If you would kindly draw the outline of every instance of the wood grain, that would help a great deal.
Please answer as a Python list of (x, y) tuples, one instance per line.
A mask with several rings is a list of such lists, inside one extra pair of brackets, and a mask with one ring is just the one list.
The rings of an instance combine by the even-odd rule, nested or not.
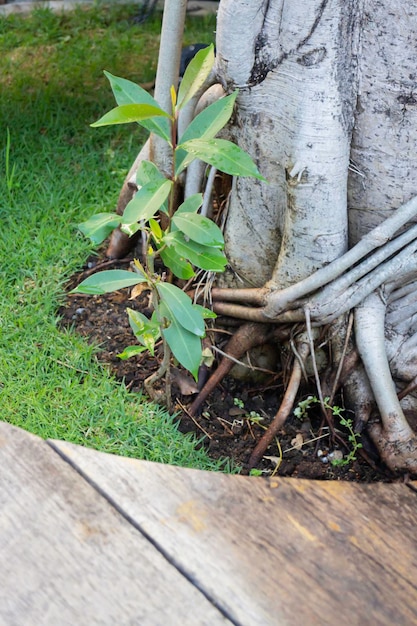
[(365, 485), (335, 482), (320, 482), (278, 478), (268, 480), (208, 473), (106, 455), (62, 442), (52, 442), (53, 446), (75, 467), (133, 519), (146, 534), (170, 556), (236, 623), (247, 626), (323, 625), (354, 626), (410, 625), (417, 623), (417, 549), (415, 533), (417, 494), (402, 484), (379, 484)]
[(143, 535), (45, 442), (19, 429), (0, 423), (0, 626), (82, 626), (107, 625), (112, 626), (211, 625), (230, 624), (193, 584), (186, 579)]

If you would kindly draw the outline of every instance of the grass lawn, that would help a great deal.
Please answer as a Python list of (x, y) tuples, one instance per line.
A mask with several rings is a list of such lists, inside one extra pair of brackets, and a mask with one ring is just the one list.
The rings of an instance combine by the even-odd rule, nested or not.
[[(57, 324), (57, 309), (63, 297), (65, 280), (81, 266), (92, 250), (90, 243), (78, 233), (76, 226), (95, 212), (113, 210), (125, 174), (145, 137), (137, 126), (91, 129), (88, 125), (114, 105), (110, 89), (102, 73), (103, 69), (138, 82), (151, 81), (155, 72), (159, 41), (160, 15), (138, 26), (127, 19), (137, 12), (137, 5), (120, 5), (107, 9), (96, 7), (56, 16), (46, 9), (36, 9), (30, 17), (0, 17), (0, 290), (0, 419), (21, 427), (45, 438), (59, 438), (109, 452), (156, 461), (215, 470), (222, 466), (195, 447), (195, 439), (180, 434), (170, 416), (163, 410), (139, 397), (129, 395), (94, 358), (95, 350), (73, 333), (60, 330)], [(214, 16), (205, 19), (190, 18), (187, 23), (185, 43), (212, 41), (216, 22)]]

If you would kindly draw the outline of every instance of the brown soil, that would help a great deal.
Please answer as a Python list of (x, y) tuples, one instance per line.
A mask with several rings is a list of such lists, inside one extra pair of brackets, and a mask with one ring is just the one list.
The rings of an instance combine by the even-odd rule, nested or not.
[[(200, 417), (191, 419), (182, 408), (190, 404), (196, 395), (183, 395), (175, 384), (176, 399), (175, 408), (179, 411), (180, 429), (184, 432), (194, 432), (213, 458), (230, 458), (244, 468), (257, 442), (276, 413), (282, 393), (282, 376), (270, 374), (259, 384), (241, 382), (229, 377), (217, 388), (205, 405)], [(107, 364), (118, 379), (123, 380), (132, 393), (143, 390), (143, 380), (158, 368), (158, 359), (143, 354), (124, 361), (117, 356), (127, 345), (134, 345), (136, 341), (128, 322), (126, 307), (142, 311), (145, 315), (151, 313), (149, 306), (149, 292), (144, 292), (134, 300), (130, 300), (130, 289), (98, 296), (69, 294), (60, 310), (61, 324), (66, 327), (73, 326), (77, 332), (99, 346), (98, 359)], [(332, 452), (330, 440), (317, 411), (310, 410), (307, 418), (301, 419), (292, 415), (279, 433), (278, 440), (268, 451), (269, 459), (264, 459), (259, 467), (265, 475), (272, 474), (276, 465), (275, 460), (281, 456), (278, 445), (282, 452), (282, 460), (277, 471), (279, 475), (313, 479), (344, 480), (360, 482), (384, 481), (388, 482), (398, 479), (387, 468), (380, 464), (370, 441), (362, 437), (363, 450), (358, 453), (357, 460), (343, 466), (333, 466), (326, 456)], [(68, 290), (74, 287), (90, 273), (98, 268), (109, 269), (108, 262), (93, 256), (83, 270), (69, 281)], [(127, 260), (113, 263), (112, 268), (127, 268), (130, 264)], [(348, 443), (348, 434), (340, 428), (338, 433)], [(225, 344), (228, 334), (216, 333)], [(343, 449), (335, 454), (348, 454), (349, 448)], [(236, 405), (236, 398), (243, 404), (243, 409)]]

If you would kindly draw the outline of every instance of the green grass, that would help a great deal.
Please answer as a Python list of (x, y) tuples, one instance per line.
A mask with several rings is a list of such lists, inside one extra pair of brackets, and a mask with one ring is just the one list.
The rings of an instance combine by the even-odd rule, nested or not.
[[(36, 10), (31, 16), (0, 18), (0, 291), (0, 418), (45, 438), (58, 438), (118, 454), (179, 465), (219, 470), (223, 465), (210, 459), (193, 437), (180, 435), (172, 418), (163, 410), (137, 396), (130, 395), (95, 358), (95, 350), (73, 332), (66, 332), (58, 327), (57, 310), (63, 297), (65, 281), (81, 266), (92, 250), (91, 245), (78, 233), (76, 225), (97, 211), (113, 210), (123, 178), (145, 137), (136, 126), (92, 130), (88, 125), (115, 104), (102, 69), (142, 83), (151, 80), (155, 72), (159, 41), (160, 15), (137, 27), (127, 20), (137, 11), (137, 6), (118, 5), (110, 9), (92, 8), (58, 16), (45, 9)], [(185, 42), (212, 40), (215, 23), (213, 18), (203, 19), (188, 19)]]

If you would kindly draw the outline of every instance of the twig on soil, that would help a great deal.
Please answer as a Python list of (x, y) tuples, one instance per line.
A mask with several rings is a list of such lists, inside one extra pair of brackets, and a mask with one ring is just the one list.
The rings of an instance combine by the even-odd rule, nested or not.
[(208, 437), (211, 441), (212, 437), (205, 429), (204, 429), (190, 413), (184, 405), (178, 400), (177, 399), (177, 403), (183, 412), (191, 419), (198, 429), (202, 431), (206, 437)]
[(416, 377), (411, 381), (409, 382), (407, 386), (398, 393), (398, 400), (402, 399), (414, 391), (417, 387), (417, 377)]
[(222, 426), (228, 433), (229, 434), (233, 436), (235, 434), (229, 426), (231, 423), (224, 419), (217, 416), (216, 415), (216, 419), (220, 422)]
[[(303, 442), (301, 447), (302, 447), (310, 443), (312, 443), (321, 439), (329, 437), (329, 433), (324, 433), (326, 434), (318, 435), (318, 436)], [(283, 453), (284, 454), (296, 449), (298, 450), (301, 448), (298, 446), (293, 446), (289, 448), (284, 450)]]
[[(270, 476), (273, 477), (276, 475), (282, 463), (283, 459), (283, 453), (282, 448), (280, 442), (278, 438), (276, 438), (276, 442), (278, 450), (279, 455), (275, 467)], [(267, 458), (269, 457), (265, 457), (263, 458)]]

